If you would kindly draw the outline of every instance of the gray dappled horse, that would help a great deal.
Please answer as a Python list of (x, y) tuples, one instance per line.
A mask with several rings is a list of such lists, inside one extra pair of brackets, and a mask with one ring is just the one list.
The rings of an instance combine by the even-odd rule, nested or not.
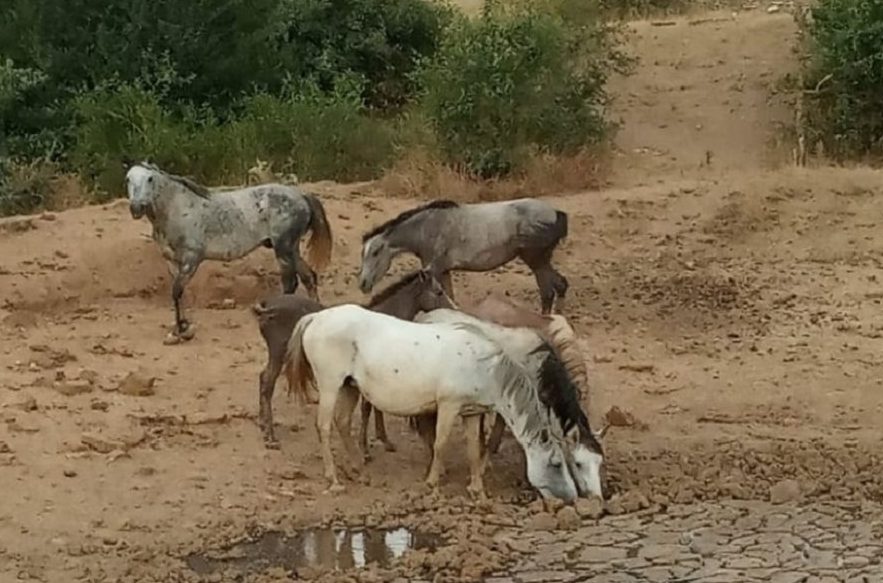
[(407, 211), (367, 232), (363, 237), (359, 287), (363, 293), (368, 293), (389, 269), (393, 258), (406, 252), (416, 255), (424, 268), (429, 269), (441, 280), (450, 296), (454, 298), (449, 272), (453, 270), (490, 271), (516, 258), (521, 258), (534, 274), (539, 288), (543, 315), (551, 312), (555, 299), (564, 300), (568, 287), (568, 280), (551, 266), (553, 251), (568, 234), (568, 215), (540, 200), (527, 198), (509, 201), (472, 204), (461, 204), (447, 200), (437, 200)]
[[(318, 301), (316, 270), (323, 270), (330, 261), (333, 243), (331, 231), (323, 206), (317, 197), (294, 187), (274, 183), (228, 190), (210, 190), (186, 178), (165, 172), (153, 164), (142, 162), (133, 165), (127, 170), (126, 181), (131, 214), (136, 219), (147, 216), (153, 227), (152, 237), (157, 243), (173, 277), (172, 292), (175, 314), (175, 327), (166, 342), (173, 343), (192, 338), (194, 329), (182, 314), (180, 303), (185, 287), (205, 259), (226, 261), (241, 258), (260, 246), (272, 248), (280, 267), (283, 293), (292, 295), (298, 286), (298, 278), (302, 279), (310, 297)], [(308, 250), (309, 264), (300, 256), (299, 243), (307, 231), (311, 232)]]

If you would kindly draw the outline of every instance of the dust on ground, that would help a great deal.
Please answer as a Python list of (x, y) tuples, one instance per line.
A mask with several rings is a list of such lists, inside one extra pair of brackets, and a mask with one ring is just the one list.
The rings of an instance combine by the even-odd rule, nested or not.
[[(879, 580), (883, 486), (880, 464), (883, 391), (882, 239), (875, 218), (883, 212), (879, 174), (871, 170), (783, 167), (774, 129), (790, 115), (769, 92), (793, 64), (787, 40), (794, 32), (790, 16), (758, 11), (663, 27), (635, 22), (634, 50), (644, 60), (635, 77), (617, 82), (618, 110), (625, 121), (616, 171), (609, 189), (550, 199), (570, 214), (570, 238), (555, 257), (572, 284), (566, 313), (581, 336), (592, 384), (593, 425), (614, 409), (606, 446), (615, 496), (605, 517), (593, 503), (551, 510), (531, 501), (518, 445), (507, 439), (486, 478), (492, 502), (477, 506), (465, 498), (466, 471), (461, 442), (450, 443), (441, 501), (422, 491), (425, 450), (400, 419), (386, 420), (398, 452), (377, 448), (362, 480), (337, 497), (325, 494), (311, 408), (300, 408), (279, 389), (275, 413), (282, 450), (265, 450), (256, 423), (258, 376), (265, 350), (247, 306), (279, 288), (273, 254), (263, 251), (231, 264), (203, 264), (184, 298), (198, 335), (191, 343), (168, 347), (161, 342), (172, 319), (168, 276), (144, 222), (134, 222), (120, 203), (4, 222), (0, 229), (0, 352), (0, 493), (0, 581), (196, 581), (202, 577), (187, 568), (182, 557), (268, 530), (320, 524), (403, 525), (443, 537), (447, 544), (433, 553), (414, 551), (388, 569), (370, 568), (358, 574), (359, 581), (472, 580), (483, 575), (501, 581), (772, 581)], [(413, 203), (358, 194), (343, 185), (320, 188), (336, 236), (333, 264), (321, 279), (324, 302), (362, 301), (355, 284), (360, 232)], [(538, 305), (534, 283), (524, 267), (513, 264), (494, 273), (456, 276), (460, 297), (478, 299), (490, 289), (507, 289), (517, 299)], [(356, 581), (355, 576), (310, 572), (300, 577)], [(287, 573), (272, 570), (251, 580), (287, 580)], [(216, 573), (206, 580), (234, 580)]]

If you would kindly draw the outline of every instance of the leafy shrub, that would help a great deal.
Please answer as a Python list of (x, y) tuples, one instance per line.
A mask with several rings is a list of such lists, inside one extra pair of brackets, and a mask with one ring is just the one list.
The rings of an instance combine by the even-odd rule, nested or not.
[(808, 26), (809, 38), (809, 56), (805, 78), (807, 93), (807, 114), (812, 144), (821, 141), (826, 151), (839, 158), (850, 154), (883, 153), (883, 0), (822, 0), (812, 11), (812, 19)]
[(444, 157), (457, 168), (482, 177), (503, 175), (519, 168), (531, 150), (559, 154), (573, 153), (584, 146), (599, 142), (611, 127), (604, 118), (607, 95), (603, 86), (611, 70), (625, 70), (628, 61), (613, 46), (614, 31), (589, 15), (584, 3), (579, 14), (571, 3), (544, 4), (533, 2), (499, 7), (491, 4), (478, 19), (460, 18), (453, 23), (436, 55), (425, 64), (420, 74), (425, 88), (422, 102), (424, 112), (435, 131)]
[(303, 180), (331, 179), (356, 180), (376, 177), (392, 159), (394, 132), (390, 123), (368, 116), (361, 103), (360, 86), (339, 87), (330, 93), (322, 93), (313, 83), (286, 91), (281, 97), (260, 93), (245, 98), (237, 108), (240, 113), (235, 119), (220, 120), (207, 109), (188, 108), (176, 115), (162, 105), (158, 96), (145, 87), (122, 84), (83, 94), (74, 102), (78, 120), (71, 160), (77, 170), (107, 193), (118, 193), (123, 183), (122, 158), (152, 159), (164, 168), (194, 176), (208, 183), (244, 183), (247, 170), (258, 159), (269, 161), (280, 171), (293, 171)]
[(28, 157), (63, 153), (73, 140), (71, 98), (114, 82), (125, 85), (163, 83), (163, 91), (155, 91), (161, 106), (172, 111), (187, 107), (207, 105), (218, 119), (230, 119), (245, 94), (257, 91), (280, 97), (288, 76), (298, 81), (312, 77), (323, 90), (332, 90), (338, 76), (346, 73), (364, 80), (362, 96), (372, 108), (398, 107), (406, 102), (415, 88), (410, 75), (418, 58), (434, 53), (449, 10), (438, 3), (421, 0), (193, 0), (185, 2), (156, 2), (152, 0), (8, 0), (0, 6), (0, 52), (25, 68), (43, 71), (49, 82), (33, 87), (19, 104), (7, 130), (9, 150)]
[(0, 157), (0, 216), (7, 216), (21, 214), (27, 214), (47, 206), (48, 198), (51, 193), (51, 184), (57, 168), (53, 165), (42, 160), (35, 160), (28, 163), (17, 163), (8, 158)]

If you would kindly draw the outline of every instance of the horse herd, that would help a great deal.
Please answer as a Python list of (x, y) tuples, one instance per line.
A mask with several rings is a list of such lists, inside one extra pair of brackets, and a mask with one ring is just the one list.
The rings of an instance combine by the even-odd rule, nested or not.
[[(442, 469), (442, 453), (458, 419), (464, 422), (472, 496), (485, 498), (483, 479), (489, 455), (496, 452), (507, 427), (525, 453), (528, 482), (544, 497), (572, 501), (580, 496), (606, 496), (602, 431), (593, 432), (583, 407), (586, 378), (584, 361), (576, 348), (574, 331), (563, 316), (552, 313), (553, 304), (564, 300), (569, 282), (551, 265), (552, 252), (567, 235), (568, 215), (539, 200), (527, 198), (504, 202), (463, 204), (442, 199), (408, 210), (363, 235), (358, 288), (367, 295), (389, 270), (393, 259), (404, 252), (418, 256), (422, 266), (371, 298), (365, 306), (350, 303), (327, 307), (319, 303), (317, 271), (329, 265), (332, 251), (332, 231), (320, 199), (295, 187), (272, 183), (244, 188), (210, 189), (145, 162), (127, 164), (126, 184), (132, 218), (147, 217), (173, 278), (174, 327), (165, 342), (174, 343), (193, 338), (194, 329), (180, 307), (184, 289), (203, 260), (231, 260), (245, 256), (261, 245), (272, 249), (280, 267), (283, 293), (252, 305), (269, 357), (260, 375), (259, 421), (267, 447), (279, 447), (273, 427), (272, 398), (278, 377), (284, 369), (289, 388), (305, 402), (317, 403), (316, 421), (325, 475), (331, 492), (343, 491), (331, 447), (331, 425), (336, 425), (348, 460), (340, 469), (358, 471), (368, 460), (368, 421), (373, 411), (377, 436), (388, 451), (396, 450), (386, 434), (383, 414), (407, 417), (430, 451), (426, 485), (437, 490)], [(450, 271), (490, 271), (518, 257), (523, 260), (535, 275), (541, 299), (541, 314), (492, 294), (474, 306), (459, 306), (454, 299)], [(352, 415), (361, 398), (360, 452), (351, 436)], [(490, 437), (485, 440), (484, 415), (495, 414)], [(309, 231), (307, 262), (300, 256), (299, 243)], [(309, 297), (294, 294), (301, 280)]]

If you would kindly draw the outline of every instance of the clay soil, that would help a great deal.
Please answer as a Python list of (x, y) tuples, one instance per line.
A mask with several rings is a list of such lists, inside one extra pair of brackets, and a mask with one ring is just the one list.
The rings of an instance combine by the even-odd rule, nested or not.
[[(879, 471), (883, 412), (883, 236), (878, 226), (883, 210), (880, 174), (868, 168), (792, 167), (779, 130), (792, 119), (787, 95), (777, 93), (778, 81), (796, 66), (790, 48), (795, 28), (790, 14), (759, 11), (694, 15), (667, 26), (633, 22), (632, 49), (642, 60), (634, 76), (615, 81), (616, 111), (624, 123), (608, 188), (550, 198), (570, 215), (570, 237), (555, 257), (572, 285), (566, 312), (580, 335), (592, 382), (590, 418), (598, 425), (606, 415), (618, 423), (605, 439), (616, 514), (696, 507), (697, 516), (722, 503), (850, 504), (873, 510), (883, 497), (883, 474)], [(427, 460), (422, 446), (400, 419), (386, 419), (396, 453), (375, 445), (365, 476), (340, 495), (325, 494), (311, 407), (299, 407), (278, 384), (275, 413), (282, 449), (265, 450), (256, 424), (257, 378), (266, 354), (248, 305), (278, 289), (278, 273), (270, 251), (262, 250), (239, 262), (203, 265), (184, 298), (197, 338), (180, 346), (162, 344), (171, 320), (169, 278), (144, 222), (133, 222), (124, 203), (9, 221), (0, 232), (0, 556), (0, 581), (174, 581), (195, 579), (179, 556), (274, 526), (288, 529), (318, 523), (403, 523), (442, 533), (451, 544), (431, 559), (419, 552), (397, 566), (396, 577), (448, 580), (506, 571), (513, 562), (530, 561), (530, 545), (517, 553), (519, 527), (532, 522), (536, 530), (569, 526), (567, 511), (545, 526), (524, 480), (521, 450), (508, 439), (486, 478), (493, 503), (478, 508), (465, 501), (466, 465), (459, 439), (450, 444), (443, 500), (430, 499), (419, 486)], [(363, 301), (355, 286), (360, 232), (414, 203), (340, 185), (319, 184), (335, 233), (334, 265), (321, 277), (324, 302)], [(523, 266), (513, 264), (497, 272), (456, 277), (460, 300), (479, 299), (490, 290), (509, 290), (516, 299), (538, 306), (535, 284)], [(390, 575), (369, 571), (360, 578), (381, 580)], [(505, 541), (495, 534), (503, 527), (513, 531)], [(402, 260), (396, 274), (415, 265)]]

